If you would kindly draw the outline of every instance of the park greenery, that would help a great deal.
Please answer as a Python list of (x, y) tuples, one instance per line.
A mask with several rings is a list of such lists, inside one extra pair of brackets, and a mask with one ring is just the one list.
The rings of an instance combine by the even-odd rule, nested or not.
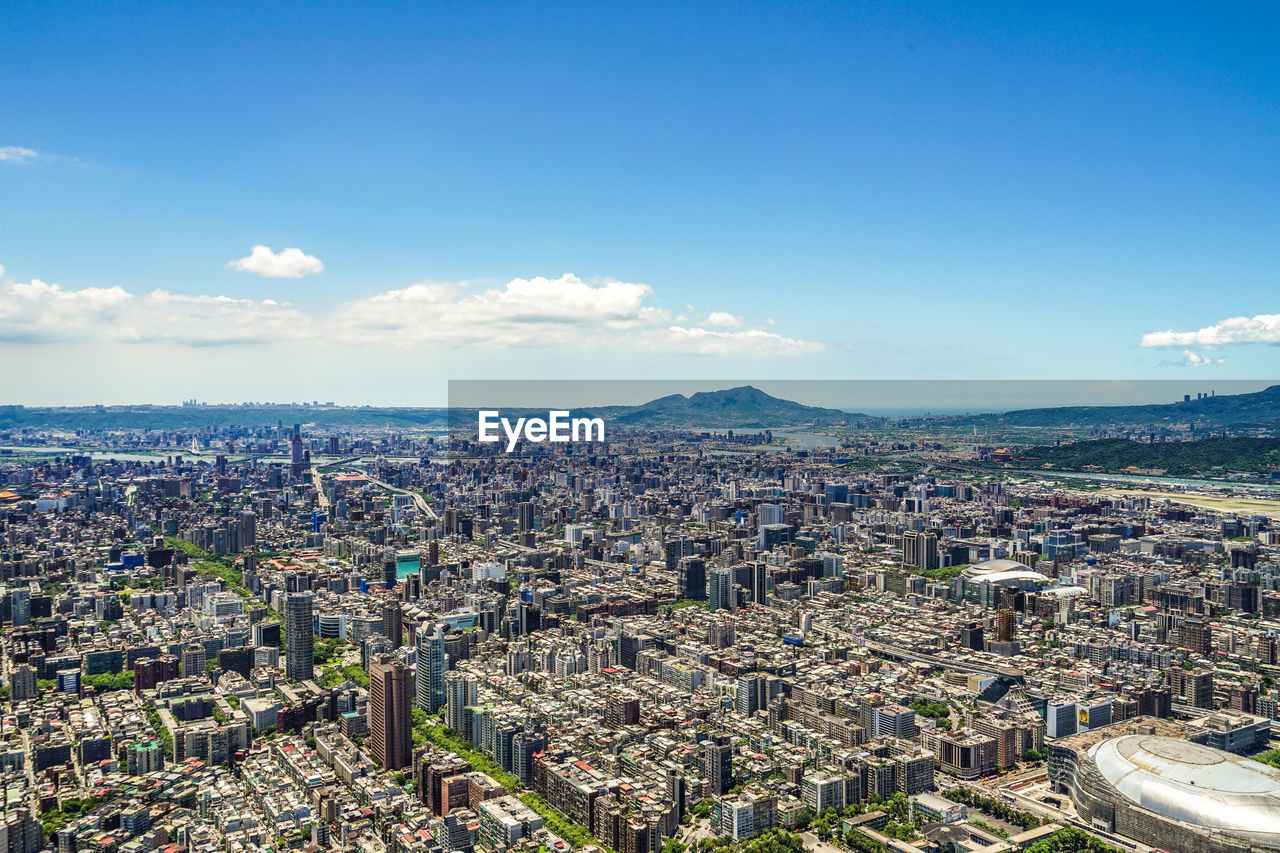
[(1002, 801), (993, 797), (979, 794), (967, 788), (953, 788), (943, 792), (942, 796), (955, 802), (960, 803), (971, 809), (975, 809), (999, 820), (1019, 827), (1024, 830), (1042, 825), (1042, 820), (1034, 814), (1013, 808)]
[(104, 692), (129, 689), (133, 688), (133, 674), (130, 670), (112, 673), (100, 673), (92, 675), (83, 676), (81, 680), (82, 685), (92, 686), (97, 692)]
[(569, 820), (562, 814), (553, 808), (539, 795), (531, 791), (523, 791), (524, 786), (518, 778), (504, 770), (486, 755), (452, 729), (441, 725), (438, 718), (427, 715), (422, 709), (414, 707), (411, 712), (413, 727), (413, 741), (415, 749), (429, 742), (442, 749), (456, 753), (470, 763), (473, 769), (486, 773), (502, 785), (510, 793), (517, 793), (522, 801), (542, 817), (547, 828), (567, 841), (575, 847), (591, 844), (604, 847), (590, 835), (589, 830)]
[(59, 807), (45, 812), (41, 816), (41, 822), (46, 836), (52, 836), (67, 823), (98, 808), (105, 800), (100, 797), (90, 797), (83, 799), (73, 797), (63, 801)]
[(702, 838), (689, 847), (678, 841), (664, 841), (663, 848), (664, 853), (718, 853), (800, 853), (804, 848), (803, 840), (800, 835), (788, 831), (782, 828), (771, 828), (753, 838), (735, 842), (728, 836), (720, 836), (713, 838)]
[(1082, 441), (1056, 446), (1029, 447), (1019, 451), (1017, 462), (1037, 466), (1048, 464), (1062, 470), (1078, 470), (1087, 466), (1113, 472), (1129, 467), (1164, 469), (1169, 476), (1185, 476), (1201, 474), (1216, 470), (1259, 472), (1280, 469), (1280, 439), (1266, 438), (1230, 437), (1153, 443), (1137, 442), (1126, 439), (1103, 439)]
[(1268, 749), (1250, 756), (1252, 760), (1280, 768), (1280, 749)]
[(928, 569), (917, 569), (916, 573), (936, 582), (948, 582), (959, 576), (967, 566), (969, 564), (956, 564), (958, 565), (947, 566)]
[(935, 719), (949, 717), (951, 709), (945, 702), (937, 702), (929, 701), (920, 697), (912, 699), (907, 706), (918, 715), (924, 717), (931, 719)]
[(1104, 843), (1080, 830), (1073, 827), (1065, 827), (1056, 832), (1031, 844), (1027, 849), (1027, 853), (1119, 853), (1118, 849)]
[(542, 797), (530, 790), (519, 794), (520, 800), (542, 817), (546, 828), (577, 848), (592, 844), (609, 849), (595, 840), (586, 828), (569, 820), (559, 812), (551, 807)]
[(174, 755), (174, 745), (172, 736), (167, 728), (162, 722), (157, 709), (153, 706), (147, 709), (147, 715), (149, 724), (156, 733), (162, 745), (166, 759), (172, 762)]

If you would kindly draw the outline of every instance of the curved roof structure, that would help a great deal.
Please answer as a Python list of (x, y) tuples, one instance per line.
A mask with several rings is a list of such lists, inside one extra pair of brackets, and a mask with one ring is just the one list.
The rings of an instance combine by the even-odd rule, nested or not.
[(1051, 597), (1080, 597), (1089, 595), (1088, 591), (1085, 587), (1071, 585), (1066, 586), (1050, 587), (1041, 591), (1040, 595)]
[(1146, 809), (1172, 819), (1211, 830), (1252, 838), (1271, 846), (1280, 845), (1280, 771), (1240, 756), (1175, 738), (1147, 735), (1129, 735), (1101, 741), (1087, 751), (1103, 778), (1124, 797)]
[(999, 583), (1011, 581), (1026, 581), (1037, 582), (1050, 580), (1046, 576), (1014, 560), (1000, 559), (995, 559), (969, 566), (963, 570), (961, 574), (966, 580), (974, 582), (986, 581), (993, 583)]
[(1049, 578), (1017, 561), (1004, 559), (996, 559), (972, 565), (962, 570), (961, 576), (966, 580), (972, 582), (1006, 583), (1019, 581), (1032, 583), (1049, 582)]
[(971, 565), (962, 571), (966, 577), (973, 578), (981, 575), (1026, 569), (1025, 565), (1014, 560), (1004, 559), (995, 559)]

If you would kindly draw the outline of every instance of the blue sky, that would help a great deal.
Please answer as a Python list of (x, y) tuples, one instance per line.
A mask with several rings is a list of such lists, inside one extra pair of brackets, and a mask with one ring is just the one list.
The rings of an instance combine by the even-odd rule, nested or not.
[(421, 404), (439, 402), (449, 377), (1064, 378), (1271, 378), (1278, 373), (1280, 243), (1280, 16), (1273, 6), (1018, 4), (59, 4), (18, 2), (0, 8), (0, 357), (31, 366), (6, 380), (6, 402), (43, 403), (259, 399)]

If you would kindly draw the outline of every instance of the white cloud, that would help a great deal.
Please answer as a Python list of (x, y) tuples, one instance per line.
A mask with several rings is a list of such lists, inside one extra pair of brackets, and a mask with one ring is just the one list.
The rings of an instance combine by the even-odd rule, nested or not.
[(708, 325), (721, 328), (740, 328), (743, 324), (743, 317), (726, 312), (718, 311), (714, 311), (709, 314), (706, 321)]
[(1280, 344), (1280, 314), (1261, 314), (1253, 317), (1240, 317), (1230, 318), (1198, 330), (1186, 331), (1169, 330), (1146, 333), (1142, 336), (1141, 347), (1212, 347), (1236, 344)]
[(187, 296), (157, 290), (138, 296), (118, 287), (71, 290), (35, 279), (28, 283), (11, 283), (0, 288), (0, 342), (21, 343), (89, 342), (160, 343), (200, 346), (257, 343), (301, 337), (309, 328), (310, 318), (294, 307), (267, 300), (261, 302), (218, 296)]
[(1223, 358), (1215, 358), (1198, 353), (1192, 350), (1183, 350), (1183, 366), (1200, 367), (1216, 364), (1221, 364), (1225, 362)]
[[(604, 347), (715, 354), (752, 352), (797, 353), (811, 350), (817, 345), (756, 330), (729, 332), (678, 326), (669, 311), (650, 304), (654, 293), (649, 285), (608, 280), (589, 283), (570, 273), (554, 278), (513, 279), (505, 285), (469, 295), (456, 285), (426, 281), (403, 289), (384, 292), (343, 305), (334, 318), (338, 340), (359, 344), (391, 344), (401, 348), (429, 345), (474, 346), (512, 348), (569, 345), (581, 348)], [(741, 324), (741, 319), (725, 312), (712, 312), (712, 317), (728, 318)]]
[(670, 349), (706, 355), (743, 355), (750, 354), (797, 355), (819, 351), (824, 348), (823, 343), (790, 338), (774, 333), (761, 330), (727, 331), (671, 326), (658, 338), (662, 349)]
[(262, 245), (254, 245), (249, 256), (226, 263), (226, 268), (244, 272), (267, 278), (298, 278), (323, 272), (325, 266), (316, 256), (304, 254), (299, 248), (286, 248), (275, 254), (270, 247)]
[(17, 146), (2, 146), (0, 149), (0, 162), (25, 163), (35, 159), (40, 156), (39, 152), (33, 149)]
[[(823, 345), (753, 328), (716, 329), (693, 326), (653, 303), (653, 290), (648, 285), (611, 280), (585, 281), (570, 273), (556, 278), (519, 278), (480, 290), (461, 284), (426, 281), (351, 301), (330, 312), (310, 311), (287, 304), (217, 296), (176, 294), (162, 289), (136, 295), (120, 287), (68, 289), (36, 279), (28, 283), (0, 282), (0, 342), (38, 343), (67, 342), (165, 343), (195, 347), (287, 341), (410, 349), (440, 347), (483, 350), (545, 348), (601, 349), (619, 353), (648, 352), (717, 355), (797, 355), (820, 350)], [(707, 320), (729, 318), (741, 325), (740, 316), (714, 311)]]
[(598, 284), (587, 283), (570, 273), (557, 278), (514, 279), (502, 287), (467, 295), (459, 285), (427, 281), (345, 304), (334, 318), (342, 339), (351, 343), (390, 343), (402, 347), (436, 343), (460, 345), (483, 344), (490, 346), (538, 346), (573, 343), (583, 344), (602, 334), (616, 335), (640, 325), (666, 322), (668, 314), (644, 304), (653, 292), (647, 285), (606, 280)]

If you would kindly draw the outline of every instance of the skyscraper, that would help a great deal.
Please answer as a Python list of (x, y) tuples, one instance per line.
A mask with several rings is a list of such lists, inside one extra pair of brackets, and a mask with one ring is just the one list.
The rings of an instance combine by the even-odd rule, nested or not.
[(471, 739), (470, 716), (466, 709), (478, 703), (478, 683), (476, 677), (460, 672), (449, 672), (445, 679), (446, 703), (445, 724), (467, 740)]
[(728, 735), (716, 735), (703, 743), (703, 774), (713, 795), (726, 794), (732, 785), (732, 748)]
[(997, 612), (995, 619), (995, 636), (994, 638), (996, 642), (1010, 642), (1014, 640), (1016, 635), (1016, 615), (1013, 610), (1007, 609), (1002, 609)]
[(308, 592), (288, 594), (285, 600), (286, 640), (286, 677), (293, 681), (309, 680), (314, 676), (312, 595)]
[(767, 606), (768, 602), (767, 586), (768, 582), (768, 565), (763, 561), (755, 561), (751, 566), (751, 582), (752, 598), (754, 602), (763, 606)]
[(300, 432), (300, 424), (295, 424), (291, 438), (290, 463), (290, 470), (291, 476), (296, 477), (300, 476), (304, 468), (304, 459), (302, 443)]
[(411, 764), (411, 716), (410, 712), (409, 669), (389, 655), (381, 655), (370, 669), (370, 695), (368, 709), (371, 747), (385, 770), (395, 770)]
[(929, 571), (940, 567), (940, 557), (937, 546), (937, 536), (931, 532), (915, 531), (906, 531), (903, 535), (903, 565)]
[(717, 568), (710, 572), (708, 578), (709, 600), (711, 610), (725, 610), (734, 609), (733, 580), (733, 570), (728, 568)]
[(702, 558), (689, 556), (678, 559), (678, 579), (681, 598), (696, 600), (705, 600), (707, 595), (706, 579), (707, 581), (706, 563)]
[(382, 623), (382, 633), (391, 641), (393, 648), (399, 648), (403, 643), (403, 613), (398, 600), (390, 597), (383, 602), (381, 611)]
[(445, 677), (446, 665), (444, 631), (442, 625), (438, 624), (420, 630), (417, 642), (416, 702), (427, 714), (435, 714), (445, 702)]
[(785, 512), (782, 506), (771, 504), (762, 504), (759, 506), (758, 519), (759, 517), (758, 526), (762, 527), (768, 525), (777, 525), (785, 523)]

